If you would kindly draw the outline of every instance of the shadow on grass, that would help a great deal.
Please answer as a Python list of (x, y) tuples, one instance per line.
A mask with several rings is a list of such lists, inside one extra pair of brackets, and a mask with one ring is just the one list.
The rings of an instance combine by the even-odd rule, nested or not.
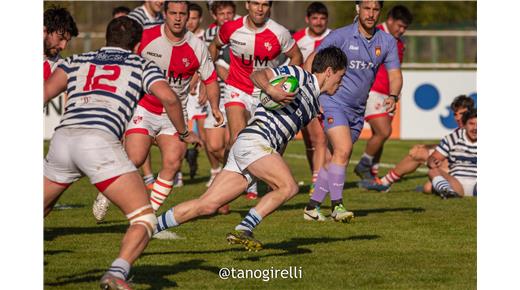
[[(132, 284), (143, 284), (148, 285), (147, 289), (161, 289), (165, 287), (178, 287), (177, 283), (167, 278), (167, 276), (174, 275), (179, 273), (186, 272), (193, 270), (203, 270), (218, 275), (220, 268), (212, 265), (205, 265), (206, 260), (198, 259), (192, 259), (192, 260), (181, 262), (171, 265), (139, 265), (132, 268), (130, 276), (137, 274), (133, 278)], [(95, 269), (82, 273), (66, 276), (57, 277), (57, 282), (44, 283), (48, 286), (58, 286), (75, 285), (79, 283), (97, 283), (106, 270)]]
[(125, 233), (128, 228), (128, 223), (114, 225), (106, 226), (100, 225), (96, 225), (92, 227), (60, 227), (44, 228), (44, 241), (50, 241), (54, 240), (57, 236), (75, 235), (88, 234), (113, 233)]
[[(373, 240), (381, 237), (378, 235), (359, 235), (345, 238), (332, 238), (326, 237), (304, 238), (293, 238), (287, 241), (283, 241), (278, 243), (269, 243), (264, 245), (264, 250), (260, 252), (259, 251), (259, 255), (235, 259), (241, 261), (245, 260), (250, 261), (258, 261), (263, 258), (274, 257), (289, 256), (303, 254), (307, 254), (312, 253), (311, 249), (301, 247), (305, 246), (326, 243), (340, 242), (353, 241), (358, 241)], [(260, 255), (263, 253), (267, 250), (281, 250), (285, 252), (281, 253), (271, 253), (266, 255)]]
[(370, 214), (384, 213), (389, 212), (398, 212), (409, 211), (412, 213), (421, 213), (425, 211), (425, 209), (423, 208), (411, 207), (403, 207), (401, 208), (383, 208), (365, 209), (361, 209), (353, 210), (354, 214), (355, 217), (366, 216)]

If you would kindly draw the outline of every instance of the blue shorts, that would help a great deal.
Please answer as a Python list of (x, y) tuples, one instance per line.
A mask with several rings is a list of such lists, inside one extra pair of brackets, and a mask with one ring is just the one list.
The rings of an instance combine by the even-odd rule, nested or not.
[(364, 122), (364, 116), (353, 112), (347, 108), (336, 105), (327, 104), (322, 106), (324, 111), (323, 116), (323, 122), (325, 131), (337, 126), (347, 126), (350, 130), (352, 145), (356, 142), (360, 135), (363, 128)]

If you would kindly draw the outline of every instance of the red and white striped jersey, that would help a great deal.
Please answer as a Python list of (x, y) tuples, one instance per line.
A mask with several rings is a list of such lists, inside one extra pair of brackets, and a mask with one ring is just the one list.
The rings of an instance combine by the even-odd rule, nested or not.
[(248, 27), (246, 23), (248, 15), (226, 23), (220, 28), (218, 35), (219, 39), (222, 44), (230, 44), (230, 64), (229, 75), (225, 82), (249, 94), (253, 92), (254, 86), (249, 77), (252, 72), (268, 67), (275, 67), (279, 64), (275, 61), (278, 55), (288, 52), (295, 44), (294, 40), (287, 29), (269, 18), (263, 27), (255, 30)]
[[(387, 69), (383, 63), (378, 70), (373, 84), (371, 90), (382, 94), (389, 95), (390, 91), (389, 85), (389, 79)], [(397, 41), (397, 50), (400, 63), (402, 63), (404, 55), (405, 45), (402, 39), (400, 37)], [(386, 23), (384, 23), (377, 26), (377, 28), (381, 29), (387, 33), (389, 33), (387, 28)]]
[[(185, 113), (187, 115), (186, 108), (189, 89), (189, 84), (194, 74), (198, 72), (204, 84), (208, 84), (216, 80), (216, 73), (208, 51), (203, 41), (193, 35), (195, 34), (188, 31), (180, 42), (172, 42), (164, 33), (164, 24), (144, 30), (140, 46), (137, 53), (146, 59), (154, 61), (162, 70), (169, 83), (170, 86), (180, 99)], [(138, 104), (142, 106), (152, 113), (160, 114), (164, 110), (162, 104), (155, 96), (146, 94)]]
[(330, 33), (331, 29), (327, 28), (321, 36), (317, 37), (313, 37), (309, 35), (308, 30), (308, 26), (294, 33), (293, 37), (297, 43), (298, 46), (303, 56), (304, 63), (308, 57), (319, 45), (324, 38)]
[(43, 68), (44, 76), (44, 80), (47, 80), (55, 69), (59, 64), (62, 59), (61, 58), (58, 54), (57, 56), (56, 56), (52, 58), (48, 58), (45, 56), (44, 55)]

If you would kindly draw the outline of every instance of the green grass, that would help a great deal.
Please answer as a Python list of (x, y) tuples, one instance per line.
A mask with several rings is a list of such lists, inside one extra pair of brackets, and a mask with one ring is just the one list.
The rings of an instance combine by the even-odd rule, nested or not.
[[(355, 223), (341, 224), (330, 221), (319, 223), (304, 221), (302, 210), (308, 200), (309, 170), (305, 159), (295, 158), (294, 154), (304, 154), (304, 146), (300, 140), (288, 146), (286, 159), (298, 181), (304, 181), (299, 194), (262, 222), (255, 232), (257, 238), (264, 243), (266, 249), (255, 253), (244, 251), (241, 247), (228, 245), (224, 235), (233, 228), (256, 202), (240, 198), (231, 204), (232, 214), (200, 219), (177, 228), (175, 232), (186, 239), (179, 240), (152, 240), (141, 257), (132, 268), (133, 282), (136, 289), (172, 289), (176, 287), (195, 289), (244, 289), (248, 288), (305, 289), (476, 289), (476, 198), (442, 200), (434, 196), (414, 192), (415, 187), (424, 183), (426, 177), (424, 173), (416, 173), (395, 184), (389, 193), (378, 193), (359, 190), (355, 185), (357, 178), (352, 172), (353, 166), (349, 166), (344, 195), (346, 208), (355, 212)], [(91, 206), (97, 191), (85, 178), (70, 187), (58, 202), (63, 205), (72, 205), (71, 209), (53, 211), (45, 220), (44, 239), (45, 289), (95, 289), (100, 277), (118, 253), (120, 241), (127, 226), (126, 218), (112, 205), (104, 224), (97, 225), (91, 213)], [(265, 283), (259, 279), (235, 279), (221, 280), (218, 275), (219, 268), (252, 269), (283, 269), (291, 266), (302, 267), (303, 279), (273, 279)], [(209, 171), (206, 157), (202, 153), (199, 158), (199, 174), (193, 182), (185, 178), (185, 186), (174, 191), (160, 212), (179, 202), (196, 197), (203, 193)], [(396, 163), (416, 141), (390, 141), (385, 148), (384, 163)], [(356, 144), (352, 160), (358, 160), (365, 143), (361, 141)], [(158, 169), (158, 150), (154, 148), (154, 169)], [(326, 215), (331, 214), (328, 197), (323, 206)], [(386, 174), (387, 168), (381, 168), (381, 174)], [(188, 168), (184, 163), (185, 177)]]

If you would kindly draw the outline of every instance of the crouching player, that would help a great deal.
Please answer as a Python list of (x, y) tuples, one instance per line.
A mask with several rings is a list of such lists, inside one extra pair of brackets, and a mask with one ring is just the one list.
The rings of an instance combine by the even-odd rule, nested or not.
[[(428, 175), (433, 187), (433, 191), (443, 198), (470, 196), (477, 196), (477, 113), (476, 109), (470, 109), (463, 115), (462, 120), (464, 125), (462, 129), (456, 130), (443, 138), (440, 143), (432, 154), (428, 159), (428, 165), (430, 168)], [(439, 168), (442, 163), (447, 158), (449, 165), (449, 174)]]
[[(255, 177), (267, 183), (273, 190), (262, 197), (257, 206), (251, 209), (243, 220), (236, 226), (235, 231), (227, 235), (227, 240), (231, 243), (244, 245), (247, 250), (262, 250), (262, 244), (253, 237), (252, 231), (261, 221), (298, 192), (298, 187), (288, 166), (278, 152), (304, 127), (319, 113), (318, 97), (321, 93), (334, 94), (346, 69), (346, 56), (339, 48), (330, 47), (320, 51), (312, 64), (312, 74), (296, 66), (284, 66), (272, 69), (268, 68), (252, 73), (250, 77), (254, 84), (269, 95), (277, 102), (284, 103), (284, 107), (277, 110), (268, 110), (259, 105), (248, 125), (240, 132), (236, 141), (231, 148), (226, 165), (203, 195), (196, 199), (179, 204), (158, 217), (157, 232), (180, 225), (198, 217), (215, 213), (218, 208), (237, 198), (251, 183)], [(299, 80), (299, 90), (297, 94), (284, 92), (281, 87), (282, 83), (274, 87), (267, 81), (278, 75), (292, 75)]]
[(120, 141), (136, 106), (142, 91), (157, 96), (163, 104), (170, 119), (180, 132), (181, 140), (200, 143), (198, 138), (187, 130), (179, 99), (170, 88), (159, 67), (135, 54), (143, 29), (135, 20), (123, 16), (114, 19), (109, 23), (106, 33), (106, 46), (97, 51), (72, 56), (64, 60), (44, 84), (44, 102), (46, 103), (66, 89), (69, 95), (64, 114), (50, 143), (49, 150), (44, 162), (44, 216), (48, 215), (58, 199), (71, 183), (86, 175), (99, 190), (122, 210), (131, 223), (123, 239), (119, 255), (101, 280), (101, 289), (130, 289), (126, 282), (131, 265), (139, 256), (146, 246), (156, 225), (157, 221), (142, 180), (136, 168), (128, 158)]

